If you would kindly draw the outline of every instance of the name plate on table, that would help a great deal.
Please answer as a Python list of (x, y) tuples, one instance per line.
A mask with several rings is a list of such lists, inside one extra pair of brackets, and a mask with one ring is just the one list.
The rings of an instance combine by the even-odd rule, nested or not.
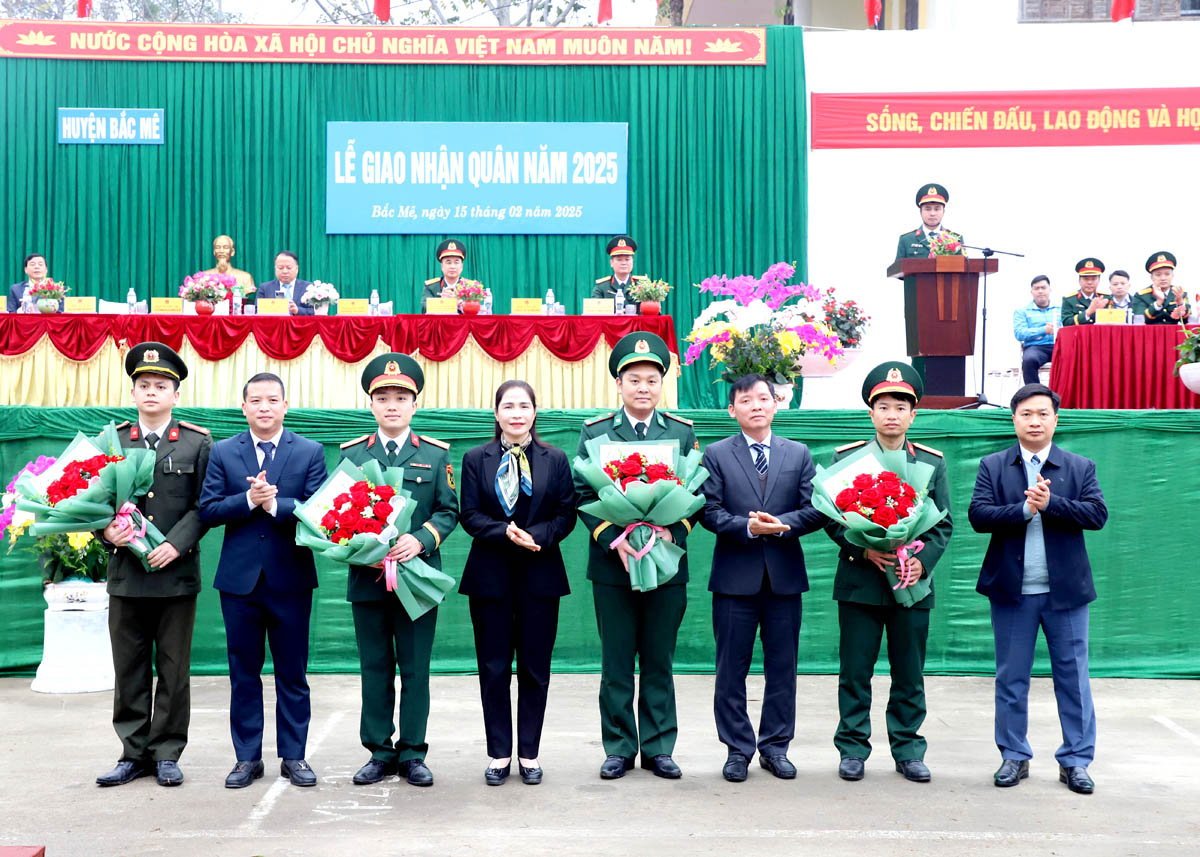
[(539, 315), (543, 314), (543, 303), (541, 298), (511, 298), (510, 314), (515, 315)]
[(1123, 324), (1127, 323), (1127, 310), (1116, 308), (1097, 309), (1095, 316), (1095, 324)]
[(457, 298), (439, 298), (426, 298), (426, 314), (444, 314), (453, 315), (457, 314)]
[(183, 302), (182, 298), (176, 297), (151, 297), (151, 314), (164, 314), (183, 315)]
[(97, 313), (97, 300), (95, 296), (67, 296), (64, 300), (64, 311), (67, 313)]
[(354, 299), (344, 298), (340, 298), (337, 303), (336, 315), (355, 316), (365, 316), (369, 314), (369, 300), (365, 298)]
[(614, 299), (608, 298), (584, 298), (581, 315), (587, 316), (610, 315), (615, 315), (615, 303)]
[(257, 301), (257, 314), (261, 316), (266, 315), (275, 316), (289, 314), (289, 301), (285, 298), (259, 298)]

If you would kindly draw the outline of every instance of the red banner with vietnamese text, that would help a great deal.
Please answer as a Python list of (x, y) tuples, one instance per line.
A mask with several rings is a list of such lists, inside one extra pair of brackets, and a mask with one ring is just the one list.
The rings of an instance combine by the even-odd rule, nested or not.
[(1157, 88), (1147, 89), (941, 93), (838, 94), (814, 93), (811, 97), (811, 137), (813, 149), (865, 148), (932, 148), (1172, 145), (1200, 143), (1200, 88)]
[(126, 60), (258, 62), (448, 64), (531, 65), (764, 65), (766, 61), (766, 36), (763, 28), (648, 28), (644, 29), (586, 28), (341, 27), (276, 27), (233, 25), (192, 25), (0, 19), (0, 57)]

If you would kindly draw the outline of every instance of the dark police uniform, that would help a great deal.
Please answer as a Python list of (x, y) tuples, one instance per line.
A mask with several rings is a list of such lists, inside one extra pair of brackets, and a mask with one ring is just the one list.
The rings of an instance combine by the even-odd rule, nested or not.
[[(923, 223), (917, 229), (901, 234), (898, 241), (895, 259), (929, 257), (931, 248), (926, 229)], [(919, 210), (922, 204), (929, 202), (938, 202), (944, 205), (948, 203), (949, 194), (945, 187), (935, 182), (927, 185), (923, 185), (916, 195), (916, 204)], [(942, 227), (939, 231), (945, 232), (962, 244), (963, 236)]]
[[(1134, 293), (1132, 300), (1132, 313), (1143, 315), (1146, 324), (1175, 324), (1181, 321), (1186, 321), (1186, 316), (1179, 320), (1172, 318), (1172, 314), (1180, 304), (1175, 299), (1174, 293), (1168, 289), (1160, 306), (1157, 302), (1151, 286)], [(1148, 258), (1145, 266), (1146, 272), (1151, 273), (1161, 268), (1175, 269), (1177, 262), (1176, 257), (1170, 251), (1157, 251)], [(1182, 304), (1185, 308), (1190, 306), (1185, 299)]]
[[(347, 600), (351, 602), (362, 677), (361, 741), (373, 758), (355, 778), (355, 784), (370, 784), (399, 769), (415, 785), (432, 785), (432, 777), (423, 763), (427, 751), (426, 730), (430, 704), (429, 687), (430, 662), (437, 617), (437, 607), (413, 621), (394, 593), (388, 592), (380, 569), (354, 565), (349, 566)], [(342, 458), (361, 465), (373, 458), (383, 466), (404, 468), (403, 487), (412, 494), (415, 505), (410, 531), (424, 547), (419, 557), (435, 568), (441, 568), (440, 545), (458, 524), (458, 507), (447, 443), (411, 432), (391, 456), (378, 431), (342, 445)], [(363, 369), (362, 388), (369, 394), (386, 387), (398, 387), (418, 395), (423, 388), (423, 371), (409, 355), (390, 353), (375, 358)], [(393, 715), (396, 710), (395, 678), (398, 667), (402, 685), (398, 730), (393, 743)]]
[[(190, 658), (197, 598), (201, 585), (199, 542), (207, 528), (199, 521), (198, 502), (212, 444), (209, 430), (172, 418), (160, 438), (146, 437), (139, 422), (127, 422), (116, 427), (122, 448), (155, 448), (156, 464), (152, 489), (135, 504), (177, 550), (180, 556), (162, 569), (147, 571), (137, 556), (126, 548), (113, 548), (108, 568), (109, 626), (115, 673), (113, 725), (123, 744), (122, 759), (150, 768), (162, 761), (177, 762), (187, 744), (190, 715)], [(179, 382), (186, 378), (189, 370), (176, 352), (163, 343), (147, 342), (135, 346), (126, 357), (125, 370), (133, 379), (142, 374), (160, 375)], [(157, 689), (152, 688), (151, 666), (158, 675)]]
[[(885, 575), (866, 559), (863, 549), (848, 542), (842, 525), (831, 522), (825, 530), (841, 549), (834, 584), (834, 599), (838, 601), (840, 634), (839, 721), (834, 742), (843, 758), (865, 760), (870, 754), (871, 681), (885, 628), (891, 683), (886, 719), (892, 754), (897, 763), (923, 759), (927, 741), (917, 733), (926, 715), (923, 675), (930, 611), (934, 605), (934, 592), (910, 608), (899, 606)], [(869, 404), (882, 393), (906, 394), (919, 400), (924, 386), (918, 373), (908, 364), (888, 361), (870, 372), (863, 386), (863, 399)], [(928, 489), (928, 498), (940, 509), (949, 509), (950, 500), (946, 465), (940, 451), (905, 440), (904, 448), (910, 462), (925, 462), (936, 468)], [(952, 528), (950, 515), (918, 537), (926, 544), (918, 556), (929, 577), (948, 544)], [(878, 444), (878, 440), (854, 442), (836, 449), (833, 458), (835, 462), (868, 443)]]
[[(1093, 298), (1101, 297), (1106, 299), (1105, 308), (1112, 303), (1107, 294), (1097, 289), (1091, 297), (1085, 296), (1081, 290), (1072, 295), (1063, 298), (1061, 306), (1061, 326), (1066, 326), (1094, 324), (1096, 319), (1095, 314), (1089, 316), (1087, 312)], [(1105, 270), (1104, 264), (1094, 257), (1078, 261), (1075, 269), (1078, 276), (1094, 276), (1099, 277)]]
[[(429, 298), (441, 298), (443, 289), (446, 285), (444, 277), (439, 276), (424, 280), (421, 302), (421, 314), (426, 313), (426, 303)], [(437, 246), (435, 254), (439, 263), (447, 256), (457, 256), (465, 261), (465, 246), (459, 239), (446, 239)]]
[[(672, 761), (666, 769), (657, 758), (672, 755), (678, 730), (672, 667), (678, 631), (686, 608), (687, 556), (681, 557), (678, 573), (662, 586), (647, 592), (635, 592), (612, 542), (621, 534), (622, 528), (581, 511), (578, 515), (590, 534), (587, 577), (592, 583), (601, 650), (602, 669), (599, 701), (603, 747), (608, 756), (624, 759), (624, 769), (601, 775), (613, 779), (631, 768), (640, 746), (643, 766), (672, 779), (680, 774)], [(643, 438), (622, 409), (585, 422), (576, 455), (587, 458), (586, 441), (603, 435), (620, 442), (675, 439), (682, 454), (700, 448), (690, 421), (656, 410), (645, 425)], [(635, 363), (655, 363), (664, 373), (670, 368), (670, 353), (665, 343), (653, 334), (638, 332), (623, 337), (613, 348), (609, 364), (613, 377)], [(668, 528), (675, 544), (684, 549), (693, 521), (686, 520)], [(581, 505), (597, 500), (595, 490), (577, 475), (575, 482)], [(635, 658), (639, 667), (640, 681), (636, 721), (634, 716)]]

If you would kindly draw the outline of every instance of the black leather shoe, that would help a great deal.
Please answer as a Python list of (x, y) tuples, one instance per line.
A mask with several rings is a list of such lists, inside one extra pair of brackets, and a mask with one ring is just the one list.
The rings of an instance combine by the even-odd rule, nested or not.
[(730, 753), (723, 768), (722, 774), (725, 780), (731, 782), (742, 782), (746, 780), (748, 776), (748, 761), (746, 757), (739, 753)]
[(123, 759), (118, 761), (112, 770), (96, 778), (96, 783), (102, 787), (109, 787), (123, 785), (135, 779), (148, 775), (149, 771), (143, 763)]
[(929, 770), (922, 760), (914, 760), (896, 761), (896, 771), (900, 773), (908, 780), (912, 782), (923, 783), (931, 782), (931, 774)]
[(770, 772), (776, 777), (782, 779), (794, 779), (797, 774), (796, 768), (784, 754), (764, 755), (760, 753), (759, 758), (761, 767)]
[(256, 779), (262, 778), (264, 774), (264, 765), (262, 759), (253, 761), (238, 761), (226, 778), (225, 783), (226, 788), (236, 789), (248, 787)]
[(540, 767), (529, 767), (519, 764), (519, 771), (523, 783), (529, 785), (536, 785), (541, 783), (543, 778), (543, 769)]
[(355, 774), (351, 782), (356, 785), (369, 785), (377, 783), (389, 776), (398, 774), (399, 768), (398, 763), (394, 761), (386, 761), (370, 758)]
[(838, 772), (839, 777), (848, 781), (858, 781), (863, 779), (865, 775), (865, 760), (854, 757), (843, 757), (839, 763)]
[(485, 771), (485, 782), (490, 786), (498, 786), (503, 784), (510, 774), (511, 768), (511, 762), (502, 768), (498, 768), (488, 767)]
[(994, 775), (994, 785), (1003, 788), (1017, 786), (1021, 780), (1029, 777), (1029, 760), (1017, 760), (1005, 759)]
[(601, 767), (599, 776), (603, 779), (617, 779), (623, 777), (625, 773), (632, 769), (634, 765), (633, 759), (616, 755), (608, 755)]
[(184, 780), (184, 776), (176, 761), (172, 760), (164, 760), (156, 762), (156, 780), (158, 785), (166, 787), (171, 787), (181, 785)]
[(1060, 767), (1059, 772), (1060, 782), (1065, 783), (1071, 791), (1080, 794), (1092, 794), (1094, 790), (1094, 783), (1087, 771), (1086, 767), (1078, 766)]
[(281, 760), (281, 777), (288, 778), (293, 785), (300, 787), (311, 787), (317, 785), (317, 777), (315, 773), (304, 759), (288, 760)]
[(399, 773), (406, 777), (406, 781), (411, 785), (419, 787), (430, 787), (435, 783), (432, 773), (425, 763), (423, 759), (411, 759), (399, 763)]
[(655, 776), (670, 779), (679, 779), (682, 775), (682, 771), (669, 754), (660, 754), (648, 759), (644, 754), (641, 759), (641, 768), (652, 771)]

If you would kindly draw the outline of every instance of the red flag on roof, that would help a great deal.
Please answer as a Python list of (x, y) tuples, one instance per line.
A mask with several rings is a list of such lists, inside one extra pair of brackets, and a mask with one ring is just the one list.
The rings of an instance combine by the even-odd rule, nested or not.
[(612, 0), (600, 0), (598, 8), (597, 19), (597, 24), (602, 24), (612, 19)]
[(374, 13), (378, 20), (385, 23), (390, 21), (390, 11), (391, 5), (390, 0), (375, 0), (374, 5)]
[(1136, 0), (1113, 0), (1111, 10), (1111, 15), (1112, 21), (1116, 22), (1128, 18), (1133, 19), (1136, 7)]
[(92, 0), (78, 0), (77, 5), (77, 15), (81, 18), (90, 17), (93, 6)]
[(882, 15), (882, 0), (864, 0), (865, 12), (868, 26), (872, 28), (877, 28)]

